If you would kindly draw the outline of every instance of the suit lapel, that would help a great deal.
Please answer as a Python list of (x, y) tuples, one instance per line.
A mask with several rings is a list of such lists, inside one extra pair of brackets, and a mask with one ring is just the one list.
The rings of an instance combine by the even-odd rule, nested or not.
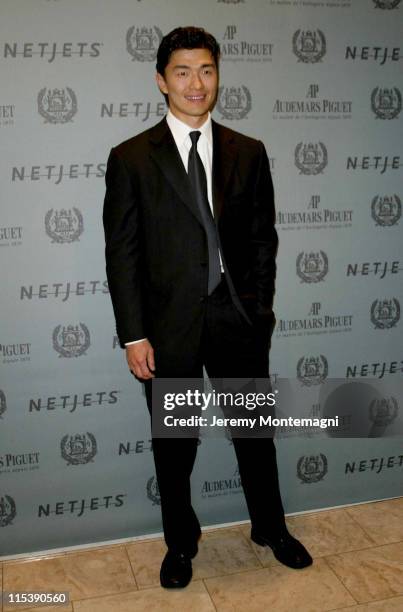
[[(203, 225), (199, 209), (192, 192), (191, 186), (173, 137), (165, 118), (150, 130), (150, 138), (151, 150), (150, 155), (179, 196), (199, 222)], [(234, 140), (229, 130), (212, 120), (213, 148), (213, 157), (212, 180), (214, 216), (217, 220), (221, 214), (224, 205), (226, 189), (234, 169), (237, 156), (237, 151)]]
[(214, 215), (217, 220), (220, 216), (225, 202), (225, 192), (234, 169), (237, 156), (237, 150), (231, 132), (224, 127), (218, 124), (213, 119), (212, 123), (213, 141), (213, 168), (212, 172), (213, 198)]
[(178, 194), (181, 199), (187, 206), (200, 223), (203, 225), (199, 209), (195, 200), (188, 177), (173, 137), (165, 118), (151, 130), (150, 136), (151, 152), (150, 154), (166, 178)]

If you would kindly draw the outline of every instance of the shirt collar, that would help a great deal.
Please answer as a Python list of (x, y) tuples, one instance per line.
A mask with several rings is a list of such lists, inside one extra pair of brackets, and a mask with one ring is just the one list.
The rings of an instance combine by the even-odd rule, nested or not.
[[(169, 127), (174, 137), (176, 143), (181, 145), (185, 143), (188, 136), (190, 132), (194, 131), (196, 130), (183, 122), (179, 119), (169, 110), (168, 110), (166, 118)], [(209, 111), (206, 121), (197, 130), (201, 132), (207, 139), (209, 145), (212, 145), (212, 126), (211, 115)]]

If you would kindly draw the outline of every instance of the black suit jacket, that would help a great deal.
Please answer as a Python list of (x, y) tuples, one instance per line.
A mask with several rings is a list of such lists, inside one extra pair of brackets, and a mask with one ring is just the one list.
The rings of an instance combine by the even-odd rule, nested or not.
[[(103, 217), (106, 242), (106, 271), (116, 320), (117, 332), (122, 348), (125, 342), (147, 337), (158, 354), (170, 358), (180, 351), (190, 354), (197, 350), (202, 326), (208, 282), (208, 257), (206, 236), (188, 177), (165, 117), (160, 123), (111, 149), (106, 174), (106, 191)], [(275, 220), (273, 190), (268, 159), (263, 143), (213, 122), (213, 196), (214, 216), (218, 226), (221, 252), (234, 303), (247, 323), (253, 325), (264, 322), (268, 328), (273, 325), (272, 305), (276, 267), (277, 234), (274, 227)]]

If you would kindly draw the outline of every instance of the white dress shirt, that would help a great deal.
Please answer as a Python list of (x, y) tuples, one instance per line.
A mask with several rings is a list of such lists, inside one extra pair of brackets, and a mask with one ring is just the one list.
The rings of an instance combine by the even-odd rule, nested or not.
[[(202, 133), (197, 142), (197, 149), (205, 170), (207, 182), (207, 195), (212, 213), (214, 216), (212, 190), (212, 165), (213, 149), (212, 126), (210, 112), (204, 124), (196, 129)], [(192, 145), (189, 133), (196, 130), (177, 118), (169, 109), (166, 120), (170, 129), (184, 166), (187, 173), (188, 171), (188, 163), (189, 153)], [(126, 346), (132, 344), (145, 340), (145, 338), (125, 343)], [(223, 271), (222, 261), (220, 255), (221, 271)]]

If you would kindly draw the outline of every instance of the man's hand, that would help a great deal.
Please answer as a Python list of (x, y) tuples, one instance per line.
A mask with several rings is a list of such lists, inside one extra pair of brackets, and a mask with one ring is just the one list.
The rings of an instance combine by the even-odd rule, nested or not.
[(154, 372), (155, 368), (154, 355), (154, 351), (149, 341), (146, 339), (140, 342), (126, 346), (126, 357), (129, 368), (134, 375), (138, 378), (144, 380), (150, 379), (155, 377)]

